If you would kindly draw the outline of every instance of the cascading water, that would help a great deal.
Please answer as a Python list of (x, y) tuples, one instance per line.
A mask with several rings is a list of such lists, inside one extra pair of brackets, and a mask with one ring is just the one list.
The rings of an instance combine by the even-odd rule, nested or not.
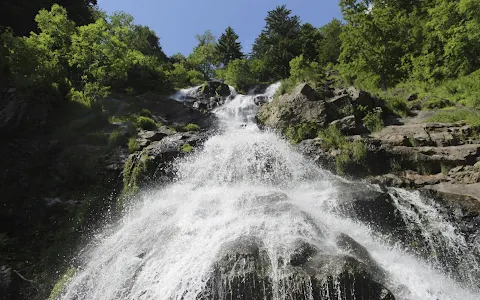
[[(219, 119), (219, 133), (209, 138), (200, 150), (176, 162), (177, 176), (168, 186), (146, 192), (129, 210), (120, 222), (97, 237), (80, 255), (77, 270), (60, 299), (250, 299), (253, 297), (229, 294), (226, 290), (237, 283), (228, 282), (228, 276), (249, 271), (249, 261), (212, 272), (226, 246), (231, 247), (244, 237), (253, 237), (262, 247), (267, 263), (256, 271), (262, 274), (253, 279), (243, 278), (243, 286), (253, 282), (259, 286), (250, 288), (263, 294), (262, 299), (350, 299), (336, 280), (322, 291), (317, 289), (308, 272), (315, 272), (310, 269), (294, 278), (291, 266), (309, 262), (294, 262), (299, 240), (311, 246), (332, 263), (338, 257), (353, 254), (354, 250), (339, 246), (338, 238), (347, 235), (360, 244), (356, 249), (367, 249), (366, 260), (372, 260), (386, 274), (382, 283), (398, 299), (480, 299), (478, 262), (455, 226), (439, 215), (433, 202), (422, 198), (419, 194), (394, 189), (389, 192), (394, 207), (407, 226), (403, 233), (419, 236), (409, 242), (420, 240), (425, 255), (411, 251), (415, 246), (400, 242), (378, 230), (372, 225), (348, 213), (348, 199), (343, 197), (345, 188), (349, 183), (315, 166), (295, 151), (288, 143), (272, 132), (259, 130), (253, 122), (256, 110), (255, 96), (238, 95), (215, 112)], [(271, 98), (278, 85), (267, 90), (262, 97)], [(220, 280), (213, 280), (221, 270), (228, 274)], [(455, 257), (455, 262), (450, 262), (449, 256)], [(440, 251), (445, 259), (437, 258)], [(376, 190), (366, 185), (365, 189)], [(271, 293), (264, 292), (271, 287)]]

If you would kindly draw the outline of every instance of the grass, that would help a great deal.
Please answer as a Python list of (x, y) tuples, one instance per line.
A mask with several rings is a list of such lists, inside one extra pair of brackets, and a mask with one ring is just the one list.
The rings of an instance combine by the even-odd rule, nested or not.
[(480, 127), (480, 111), (478, 111), (473, 109), (465, 108), (459, 109), (448, 109), (442, 110), (438, 112), (432, 117), (427, 121), (431, 122), (448, 123), (453, 123), (461, 121), (465, 121), (468, 124), (475, 127)]
[(128, 149), (130, 153), (133, 153), (139, 150), (140, 150), (140, 146), (136, 138), (137, 137), (130, 137), (128, 141)]
[(358, 140), (352, 142), (346, 139), (346, 137), (334, 126), (329, 126), (329, 127), (319, 132), (319, 136), (323, 141), (326, 147), (340, 150), (340, 154), (335, 158), (337, 173), (341, 175), (348, 173), (353, 173), (360, 169), (364, 169), (366, 166), (365, 162), (368, 152), (366, 145), (362, 141)]
[(183, 144), (180, 148), (180, 151), (183, 153), (189, 153), (193, 151), (194, 149), (190, 144), (186, 143), (187, 144)]

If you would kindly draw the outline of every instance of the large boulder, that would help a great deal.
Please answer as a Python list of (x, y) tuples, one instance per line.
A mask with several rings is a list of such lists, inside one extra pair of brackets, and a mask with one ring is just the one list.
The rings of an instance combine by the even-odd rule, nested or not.
[[(303, 240), (298, 240), (295, 244), (289, 257), (278, 257), (278, 263), (273, 263), (262, 241), (255, 237), (242, 237), (231, 243), (225, 245), (212, 269), (210, 276), (204, 289), (196, 299), (273, 299), (275, 294), (286, 299), (298, 299), (331, 300), (342, 299), (351, 300), (356, 299), (387, 300), (393, 300), (395, 296), (383, 285), (386, 277), (363, 247), (346, 235), (340, 235), (337, 241), (340, 247), (352, 255), (338, 255), (326, 254), (315, 246)], [(274, 272), (274, 265), (282, 269)]]
[(324, 100), (317, 100), (315, 96), (315, 92), (308, 84), (304, 83), (297, 86), (292, 93), (283, 95), (264, 105), (260, 108), (257, 116), (259, 120), (263, 125), (283, 131), (291, 125), (296, 125), (304, 123), (314, 123), (323, 126), (327, 119), (326, 109)]

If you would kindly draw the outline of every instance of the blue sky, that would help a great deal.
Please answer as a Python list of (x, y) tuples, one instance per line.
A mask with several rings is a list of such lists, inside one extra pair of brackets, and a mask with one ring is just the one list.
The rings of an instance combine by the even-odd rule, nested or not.
[(162, 47), (168, 56), (179, 52), (188, 55), (196, 44), (195, 35), (210, 29), (214, 35), (218, 38), (227, 26), (232, 26), (239, 36), (245, 52), (249, 52), (253, 43), (265, 24), (264, 20), (268, 11), (273, 9), (278, 5), (286, 4), (288, 9), (301, 18), (302, 22), (308, 22), (319, 27), (336, 18), (340, 19), (341, 15), (337, 0), (208, 0), (98, 0), (99, 7), (109, 13), (116, 11), (123, 11), (134, 16), (136, 24), (148, 26), (155, 31), (160, 38)]

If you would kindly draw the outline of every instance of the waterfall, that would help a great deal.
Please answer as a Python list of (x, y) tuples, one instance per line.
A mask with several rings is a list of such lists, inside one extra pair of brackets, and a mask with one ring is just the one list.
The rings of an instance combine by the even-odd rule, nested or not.
[[(265, 257), (266, 265), (258, 266), (258, 276), (244, 281), (244, 285), (253, 282), (260, 286), (250, 287), (256, 290), (271, 289), (271, 293), (265, 293), (265, 299), (354, 299), (345, 295), (340, 284), (325, 282), (324, 290), (316, 290), (309, 274), (315, 270), (307, 269), (294, 278), (292, 270), (298, 270), (297, 265), (306, 264), (297, 254), (299, 240), (306, 245), (304, 253), (316, 251), (333, 265), (338, 257), (357, 254), (364, 248), (368, 253), (362, 253), (364, 261), (372, 260), (384, 276), (382, 284), (398, 299), (480, 299), (479, 268), (477, 259), (456, 226), (439, 214), (435, 202), (416, 193), (393, 188), (384, 195), (395, 213), (387, 216), (395, 226), (382, 226), (381, 222), (369, 221), (366, 211), (370, 195), (382, 195), (375, 186), (348, 182), (316, 166), (297, 152), (290, 144), (274, 132), (260, 130), (254, 123), (257, 106), (254, 99), (260, 95), (239, 95), (214, 111), (219, 120), (219, 130), (205, 142), (203, 146), (175, 163), (176, 177), (171, 184), (146, 191), (132, 204), (120, 222), (105, 229), (79, 255), (74, 266), (77, 270), (59, 299), (95, 300), (132, 299), (248, 299), (225, 294), (224, 288), (236, 284), (227, 280), (212, 280), (223, 269), (212, 270), (226, 248), (231, 247), (244, 237), (252, 237), (261, 247), (258, 257)], [(361, 245), (357, 249), (342, 247), (338, 239), (347, 236)], [(237, 273), (248, 272), (252, 262), (245, 261), (240, 265), (233, 266)], [(279, 84), (270, 87), (262, 96), (271, 100)], [(208, 289), (217, 290), (215, 296), (205, 293)], [(376, 213), (374, 206), (372, 221)]]

